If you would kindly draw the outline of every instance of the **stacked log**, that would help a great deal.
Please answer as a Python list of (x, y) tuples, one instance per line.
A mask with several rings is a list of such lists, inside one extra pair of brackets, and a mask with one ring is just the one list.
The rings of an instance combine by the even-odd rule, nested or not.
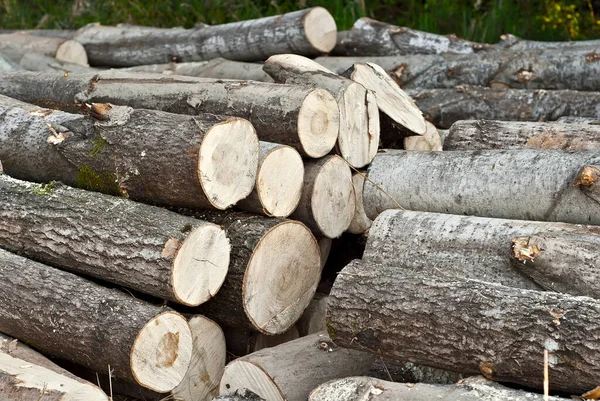
[(80, 42), (76, 40), (51, 37), (46, 37), (31, 35), (21, 32), (17, 32), (9, 34), (0, 34), (0, 53), (4, 54), (18, 63), (25, 54), (32, 51), (38, 53), (51, 57), (55, 57), (57, 60), (79, 65), (84, 66), (88, 66), (88, 59), (86, 51)]

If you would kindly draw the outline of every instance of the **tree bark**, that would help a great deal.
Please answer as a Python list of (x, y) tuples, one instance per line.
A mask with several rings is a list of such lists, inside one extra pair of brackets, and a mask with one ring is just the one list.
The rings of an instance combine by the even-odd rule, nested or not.
[(115, 27), (92, 24), (80, 29), (73, 38), (85, 46), (91, 64), (113, 67), (120, 67), (147, 64), (167, 63), (173, 61), (199, 61), (222, 57), (227, 59), (245, 61), (262, 61), (274, 54), (291, 53), (313, 56), (329, 52), (335, 46), (336, 34), (336, 23), (327, 10), (321, 7), (314, 7), (286, 14), (213, 26), (203, 26), (191, 29), (175, 28), (166, 29), (136, 26), (125, 26)]
[(455, 121), (474, 119), (529, 121), (551, 121), (567, 115), (600, 118), (598, 107), (600, 103), (600, 92), (583, 92), (568, 90), (538, 90), (485, 88), (462, 85), (454, 89), (442, 89), (406, 90), (414, 100), (423, 113), (426, 119), (441, 128), (449, 128)]
[(256, 175), (256, 182), (253, 190), (248, 197), (240, 201), (236, 206), (240, 209), (272, 217), (286, 218), (296, 209), (300, 200), (304, 175), (304, 163), (299, 153), (289, 146), (260, 141), (260, 153), (258, 171)]
[(99, 69), (63, 61), (59, 60), (54, 57), (47, 56), (36, 52), (28, 52), (24, 54), (19, 63), (22, 68), (29, 71), (56, 72), (67, 74), (70, 73), (91, 73), (101, 71)]
[(351, 170), (340, 156), (329, 156), (316, 160), (305, 160), (305, 172), (303, 188), (300, 202), (292, 217), (302, 222), (318, 234), (330, 238), (337, 238), (349, 227), (356, 209)]
[(0, 250), (0, 301), (3, 306), (0, 310), (0, 331), (24, 341), (45, 353), (67, 359), (101, 372), (110, 367), (114, 376), (134, 381), (143, 386), (159, 392), (169, 391), (180, 383), (189, 366), (192, 350), (191, 330), (184, 318), (174, 312), (145, 303), (115, 289), (109, 289), (70, 273), (61, 271), (19, 256)]
[(363, 202), (363, 191), (366, 173), (362, 172), (357, 172), (352, 175), (352, 180), (355, 196), (355, 212), (349, 227), (348, 227), (347, 231), (353, 234), (362, 234), (368, 230), (372, 226), (372, 221), (365, 213)]
[(445, 139), (445, 150), (512, 149), (535, 148), (540, 149), (585, 150), (600, 150), (600, 125), (563, 123), (555, 122), (528, 122), (481, 120), (458, 121), (452, 125)]
[(545, 41), (539, 41), (525, 40), (511, 34), (501, 35), (501, 41), (494, 45), (495, 47), (523, 51), (538, 49), (552, 49), (562, 51), (567, 51), (571, 49), (584, 47), (591, 48), (598, 48), (600, 45), (600, 40), (588, 40), (566, 41), (551, 42)]
[(272, 56), (265, 62), (263, 69), (277, 82), (281, 83), (322, 88), (331, 92), (337, 101), (340, 112), (340, 129), (337, 144), (339, 152), (353, 167), (360, 168), (368, 165), (376, 154), (379, 142), (379, 124), (376, 124), (375, 130), (371, 130), (372, 118), (379, 120), (379, 115), (371, 116), (369, 111), (377, 109), (376, 103), (373, 97), (367, 97), (367, 91), (363, 86), (349, 79), (341, 77), (324, 68), (317, 63), (304, 57), (290, 54)]
[(543, 388), (542, 361), (544, 348), (549, 351), (549, 380), (554, 391), (580, 393), (596, 388), (600, 374), (598, 356), (598, 314), (600, 310), (600, 301), (586, 297), (576, 297), (564, 294), (521, 289), (473, 280), (440, 280), (430, 275), (411, 272), (403, 267), (380, 265), (355, 260), (340, 273), (332, 290), (328, 307), (328, 330), (335, 342), (340, 346), (369, 351), (396, 359), (472, 374), (482, 374), (495, 381), (514, 383), (537, 389)]
[(592, 166), (599, 163), (597, 152), (567, 152), (556, 150), (523, 149), (519, 150), (458, 151), (452, 152), (422, 152), (391, 150), (377, 155), (368, 170), (368, 178), (380, 187), (365, 182), (363, 198), (366, 215), (373, 219), (384, 210), (400, 208), (423, 211), (525, 220), (555, 221), (600, 225), (600, 204), (597, 199), (598, 181), (588, 178), (577, 179), (577, 175), (584, 166)]
[(40, 185), (13, 179), (5, 175), (0, 176), (0, 245), (4, 248), (64, 269), (94, 277), (137, 290), (141, 292), (187, 305), (197, 305), (210, 299), (218, 290), (225, 279), (228, 269), (230, 246), (224, 231), (216, 225), (184, 216), (156, 207), (55, 184)]
[(328, 154), (335, 144), (339, 130), (339, 110), (334, 97), (325, 90), (247, 81), (226, 81), (215, 79), (106, 71), (98, 74), (69, 74), (66, 78), (62, 75), (33, 73), (0, 74), (0, 93), (40, 106), (76, 112), (85, 103), (111, 103), (136, 108), (161, 110), (174, 113), (195, 115), (207, 113), (235, 116), (248, 119), (255, 127), (260, 140), (292, 146), (305, 156), (317, 158)]
[(226, 366), (220, 387), (220, 394), (231, 393), (238, 389), (246, 388), (268, 400), (305, 401), (311, 390), (324, 381), (349, 375), (364, 374), (372, 363), (372, 357), (365, 353), (337, 347), (323, 331), (315, 334), (274, 347), (262, 350), (237, 359), (231, 362)]
[(25, 54), (32, 51), (67, 62), (84, 66), (88, 66), (88, 60), (86, 51), (82, 45), (75, 40), (59, 38), (35, 36), (20, 32), (9, 34), (4, 34), (0, 35), (0, 51), (18, 63)]

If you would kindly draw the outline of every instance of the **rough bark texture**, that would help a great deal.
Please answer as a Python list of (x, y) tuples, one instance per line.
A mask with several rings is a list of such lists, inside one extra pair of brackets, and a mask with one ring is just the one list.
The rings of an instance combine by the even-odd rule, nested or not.
[(163, 29), (150, 27), (132, 26), (111, 27), (92, 24), (80, 29), (73, 38), (85, 46), (91, 64), (115, 67), (163, 63), (174, 61), (195, 61), (208, 60), (218, 57), (234, 60), (249, 61), (262, 61), (274, 54), (285, 53), (294, 53), (312, 56), (328, 52), (335, 46), (336, 26), (332, 16), (324, 8), (316, 7), (281, 15), (214, 26), (202, 26), (190, 29), (177, 28)]
[[(129, 295), (115, 289), (109, 289), (70, 273), (61, 271), (19, 256), (0, 250), (0, 299), (2, 306), (0, 310), (0, 331), (24, 341), (42, 352), (78, 363), (97, 371), (104, 372), (109, 364), (115, 376), (134, 381), (131, 368), (131, 349), (141, 329), (153, 318), (168, 310), (137, 300)], [(183, 332), (172, 333), (181, 337), (179, 342), (184, 344), (184, 337), (189, 335), (189, 328), (187, 334)], [(166, 359), (172, 350), (157, 349), (157, 353), (167, 353), (161, 358)], [(191, 352), (189, 348), (187, 359)]]
[[(333, 148), (339, 127), (339, 110), (330, 110), (324, 105), (335, 104), (335, 99), (328, 93), (317, 92), (313, 89), (287, 85), (279, 85), (249, 81), (226, 81), (215, 79), (121, 72), (117, 71), (107, 71), (97, 74), (69, 74), (66, 78), (62, 75), (37, 73), (0, 74), (0, 93), (27, 102), (40, 106), (76, 112), (83, 103), (109, 103), (137, 108), (161, 110), (174, 113), (194, 115), (208, 113), (236, 116), (248, 119), (255, 127), (260, 140), (292, 146), (304, 155), (320, 157), (326, 154)], [(325, 107), (321, 112), (315, 112), (312, 124), (322, 129), (317, 134), (324, 133), (317, 153), (307, 152), (299, 136), (299, 112), (310, 94), (316, 108)], [(303, 129), (310, 132), (312, 127)]]
[(486, 88), (462, 85), (454, 89), (408, 89), (407, 93), (412, 97), (423, 112), (427, 120), (442, 128), (448, 128), (455, 122), (459, 120), (478, 119), (528, 121), (552, 121), (567, 115), (600, 118), (600, 92), (583, 92), (568, 90), (537, 90)]
[(583, 185), (578, 185), (577, 175), (584, 166), (598, 164), (599, 152), (566, 152), (558, 150), (525, 149), (521, 150), (506, 150), (431, 152), (390, 150), (377, 155), (368, 170), (368, 178), (382, 189), (365, 181), (363, 196), (365, 212), (372, 220), (385, 209), (405, 208), (411, 210), (526, 220), (556, 221), (600, 225), (600, 204), (595, 197), (599, 183), (593, 181)]
[[(302, 401), (306, 400), (311, 390), (324, 381), (346, 376), (366, 373), (374, 358), (365, 353), (342, 348), (335, 345), (323, 331), (274, 347), (265, 349), (235, 360), (226, 366), (220, 388), (220, 393), (230, 393), (241, 388), (247, 388), (266, 399), (271, 400)], [(260, 376), (254, 381), (248, 367), (256, 372), (261, 371)]]
[(396, 359), (474, 374), (481, 373), (495, 381), (510, 382), (538, 389), (542, 388), (543, 350), (549, 350), (549, 380), (554, 391), (581, 393), (596, 387), (600, 375), (598, 345), (599, 336), (597, 315), (600, 311), (600, 302), (591, 298), (520, 289), (472, 280), (440, 280), (428, 275), (411, 273), (403, 267), (379, 265), (355, 260), (339, 274), (331, 293), (328, 309), (328, 330), (335, 342), (341, 346), (369, 351)]
[[(209, 223), (174, 213), (164, 209), (133, 202), (125, 199), (80, 190), (57, 184), (40, 185), (16, 180), (0, 173), (0, 246), (4, 248), (64, 269), (92, 276), (162, 298), (181, 302), (175, 294), (174, 285), (174, 264), (180, 248), (188, 236), (197, 229), (208, 225)], [(199, 274), (217, 265), (223, 267), (222, 259), (194, 264)], [(206, 283), (199, 290), (209, 299), (211, 295)], [(226, 265), (221, 270), (219, 281), (223, 281), (227, 270)]]
[(501, 36), (501, 41), (494, 45), (498, 48), (507, 48), (513, 50), (519, 50), (519, 51), (535, 49), (553, 49), (557, 51), (567, 51), (571, 49), (584, 47), (591, 48), (598, 48), (600, 45), (600, 40), (588, 40), (566, 41), (551, 42), (545, 41), (539, 41), (525, 40), (511, 34), (505, 34)]
[(600, 125), (551, 122), (526, 122), (483, 120), (464, 120), (455, 122), (451, 127), (445, 138), (444, 145), (445, 150), (509, 149), (535, 148), (546, 149), (579, 150), (600, 150)]

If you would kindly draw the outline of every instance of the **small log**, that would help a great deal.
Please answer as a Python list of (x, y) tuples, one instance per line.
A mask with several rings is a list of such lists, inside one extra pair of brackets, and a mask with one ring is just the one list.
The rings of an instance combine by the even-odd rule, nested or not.
[(255, 127), (260, 140), (292, 146), (304, 156), (317, 158), (326, 155), (334, 147), (339, 131), (339, 110), (334, 97), (326, 90), (248, 81), (226, 81), (215, 79), (106, 71), (98, 74), (69, 74), (66, 78), (62, 75), (34, 73), (0, 74), (0, 93), (27, 102), (41, 106), (75, 112), (85, 103), (109, 103), (137, 108), (161, 110), (174, 113), (195, 115), (207, 113), (235, 116), (248, 119)]
[(361, 234), (367, 231), (371, 227), (372, 221), (365, 213), (363, 203), (363, 190), (365, 179), (365, 173), (361, 172), (353, 173), (352, 180), (355, 196), (355, 212), (349, 227), (348, 227), (347, 231), (353, 234)]
[(301, 199), (299, 205), (291, 217), (302, 222), (318, 234), (330, 238), (337, 238), (349, 227), (355, 212), (355, 197), (351, 171), (345, 161), (340, 156), (328, 156), (317, 160), (306, 160), (305, 165), (305, 173)]
[(98, 72), (101, 70), (91, 67), (67, 62), (56, 59), (56, 58), (33, 52), (28, 52), (24, 54), (19, 63), (22, 68), (29, 71), (58, 72), (67, 74), (70, 73), (87, 73)]
[(4, 34), (0, 35), (0, 52), (5, 54), (16, 62), (20, 62), (21, 58), (27, 53), (32, 51), (38, 53), (51, 57), (55, 57), (57, 60), (79, 65), (84, 66), (88, 66), (88, 60), (86, 51), (82, 45), (76, 40), (29, 35), (21, 32), (17, 32), (10, 34)]
[[(262, 68), (277, 82), (281, 83), (322, 88), (328, 90), (336, 97), (340, 113), (340, 129), (337, 144), (339, 152), (353, 167), (360, 168), (370, 163), (377, 151), (379, 140), (379, 123), (375, 130), (369, 129), (374, 123), (369, 121), (371, 117), (369, 112), (376, 109), (376, 103), (373, 97), (367, 97), (367, 91), (363, 86), (349, 79), (341, 77), (324, 68), (317, 63), (305, 57), (292, 54), (274, 55), (267, 60)], [(378, 112), (375, 118), (379, 119)]]
[(265, 401), (265, 399), (259, 396), (255, 393), (245, 388), (241, 388), (243, 389), (239, 389), (232, 393), (223, 395), (217, 397), (212, 401)]
[(47, 354), (67, 359), (101, 372), (106, 371), (109, 365), (115, 377), (125, 378), (157, 392), (170, 391), (181, 382), (189, 366), (192, 350), (192, 341), (190, 329), (185, 319), (175, 312), (143, 302), (115, 289), (109, 289), (70, 273), (61, 271), (19, 256), (0, 250), (0, 331), (24, 341)]
[(283, 218), (289, 216), (296, 208), (300, 200), (304, 175), (304, 163), (299, 153), (289, 146), (260, 141), (260, 151), (258, 171), (256, 175), (256, 182), (253, 190), (248, 197), (240, 201), (236, 206), (240, 209), (269, 216)]
[(528, 122), (481, 120), (465, 120), (455, 122), (450, 128), (444, 142), (445, 150), (510, 149), (535, 148), (542, 149), (583, 150), (600, 150), (600, 125), (564, 123), (554, 122)]
[(426, 152), (391, 150), (378, 154), (369, 168), (368, 177), (378, 188), (369, 182), (365, 183), (363, 194), (365, 213), (373, 219), (384, 210), (401, 208), (423, 211), (525, 220), (556, 221), (583, 224), (600, 224), (600, 204), (597, 200), (598, 182), (590, 177), (577, 178), (578, 172), (585, 166), (599, 165), (598, 152), (566, 152), (558, 150), (523, 149), (514, 150), (455, 151), (451, 152)]
[(441, 128), (449, 128), (454, 122), (461, 120), (478, 119), (516, 121), (552, 121), (564, 116), (577, 116), (599, 118), (597, 107), (600, 102), (600, 92), (584, 92), (568, 90), (540, 90), (489, 88), (462, 85), (454, 89), (407, 89), (407, 93), (412, 97), (428, 121)]
[(259, 145), (253, 126), (246, 120), (208, 114), (192, 117), (151, 110), (135, 110), (130, 107), (105, 104), (91, 105), (89, 117), (34, 106), (0, 95), (0, 126), (5, 134), (0, 136), (0, 159), (4, 160), (4, 172), (17, 178), (40, 182), (59, 180), (69, 185), (125, 197), (148, 203), (189, 207), (225, 209), (247, 196), (254, 186), (259, 154)]
[(600, 40), (593, 40), (561, 41), (556, 42), (544, 41), (539, 41), (525, 40), (511, 34), (501, 35), (501, 41), (494, 45), (495, 47), (514, 50), (527, 51), (537, 49), (551, 49), (557, 51), (568, 51), (572, 49), (583, 48), (598, 48), (600, 45)]
[(321, 7), (314, 7), (286, 14), (213, 26), (206, 25), (190, 29), (176, 28), (166, 29), (136, 26), (122, 26), (116, 27), (91, 24), (80, 29), (73, 38), (85, 46), (91, 64), (115, 67), (121, 67), (148, 64), (167, 63), (171, 61), (199, 61), (222, 57), (227, 59), (245, 61), (262, 61), (274, 54), (291, 53), (314, 56), (331, 51), (335, 45), (337, 28), (334, 19), (326, 9)]
[(597, 343), (600, 338), (597, 315), (600, 311), (600, 301), (586, 297), (576, 297), (564, 294), (521, 289), (473, 280), (446, 279), (440, 280), (433, 276), (411, 271), (399, 265), (390, 266), (355, 260), (340, 272), (333, 287), (328, 305), (327, 320), (328, 330), (338, 345), (371, 352), (398, 360), (405, 361), (472, 374), (482, 374), (494, 381), (514, 383), (541, 390), (543, 382), (542, 363), (544, 349), (549, 352), (549, 378), (553, 391), (571, 393), (582, 393), (596, 387), (600, 376)]
[(109, 196), (72, 188), (58, 184), (40, 185), (13, 179), (4, 174), (0, 176), (0, 244), (4, 248), (64, 269), (94, 277), (186, 305), (197, 305), (210, 299), (221, 287), (228, 270), (230, 245), (223, 229), (213, 224), (177, 214), (164, 209)]
[(314, 297), (311, 301), (300, 319), (295, 323), (298, 330), (299, 336), (303, 337), (309, 335), (317, 333), (326, 329), (325, 320), (326, 314), (327, 300), (328, 296), (326, 294), (316, 293)]
[(427, 129), (425, 133), (421, 136), (409, 136), (403, 138), (403, 148), (406, 150), (419, 150), (438, 151), (442, 151), (442, 140), (440, 135), (437, 129), (434, 125), (427, 121), (426, 122)]
[(337, 347), (324, 332), (321, 332), (274, 347), (262, 350), (237, 359), (231, 362), (226, 366), (220, 386), (220, 394), (232, 393), (236, 390), (246, 388), (267, 400), (292, 401), (302, 401), (306, 400), (311, 390), (323, 381), (346, 376), (366, 373), (373, 360), (368, 354)]
[(447, 401), (496, 401), (500, 400), (523, 401), (541, 401), (550, 400), (554, 401), (567, 400), (566, 398), (552, 397), (544, 398), (544, 395), (506, 387), (480, 376), (468, 378), (454, 385), (438, 385), (419, 383), (402, 383), (386, 381), (370, 377), (354, 377), (332, 380), (322, 384), (310, 393), (309, 401), (361, 401), (365, 400), (390, 401), (426, 401), (440, 399)]

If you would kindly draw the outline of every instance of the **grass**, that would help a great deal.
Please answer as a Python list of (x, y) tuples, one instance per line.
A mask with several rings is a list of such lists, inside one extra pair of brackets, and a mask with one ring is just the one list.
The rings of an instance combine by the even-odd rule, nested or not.
[(549, 40), (591, 39), (600, 37), (600, 21), (595, 17), (600, 11), (600, 0), (582, 0), (578, 1), (558, 0), (543, 1), (497, 0), (354, 0), (349, 1), (333, 0), (256, 0), (189, 0), (185, 1), (159, 0), (0, 0), (0, 29), (44, 28), (59, 29), (75, 29), (91, 22), (99, 22), (109, 25), (120, 23), (166, 27), (178, 26), (191, 27), (198, 23), (217, 24), (279, 14), (313, 6), (322, 6), (328, 9), (336, 20), (340, 30), (349, 29), (357, 18), (366, 16), (399, 25), (442, 34), (453, 33), (470, 40), (495, 43), (501, 34), (510, 33), (530, 39)]

